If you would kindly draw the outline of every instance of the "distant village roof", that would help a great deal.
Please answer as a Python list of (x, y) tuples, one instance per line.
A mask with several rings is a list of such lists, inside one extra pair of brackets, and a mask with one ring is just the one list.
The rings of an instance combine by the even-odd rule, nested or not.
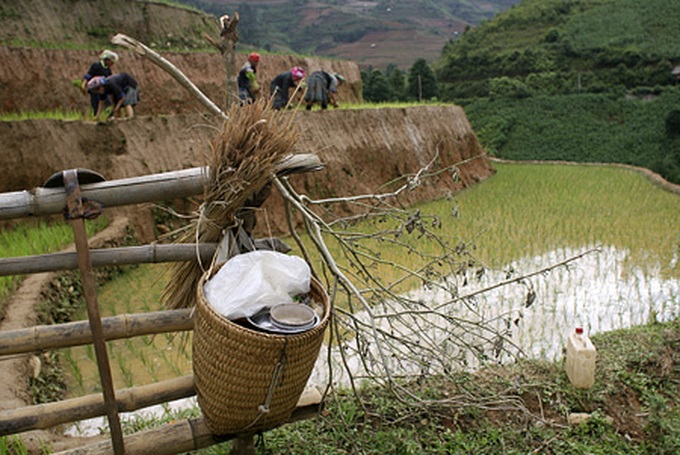
[(680, 66), (677, 66), (673, 68), (672, 73), (675, 77), (676, 76), (680, 77)]

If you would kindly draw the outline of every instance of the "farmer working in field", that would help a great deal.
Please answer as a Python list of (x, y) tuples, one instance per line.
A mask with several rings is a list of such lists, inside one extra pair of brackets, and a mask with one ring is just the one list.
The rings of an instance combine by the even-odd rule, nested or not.
[(257, 67), (261, 59), (260, 54), (253, 52), (248, 57), (248, 59), (241, 69), (238, 74), (238, 94), (241, 104), (248, 104), (253, 102), (256, 98), (260, 90), (260, 87), (256, 77)]
[[(100, 61), (93, 63), (86, 74), (81, 78), (81, 90), (85, 95), (87, 92), (87, 85), (90, 80), (95, 77), (107, 77), (112, 75), (112, 67), (118, 60), (118, 55), (110, 50), (105, 50), (99, 55)], [(95, 94), (90, 93), (90, 102), (94, 114), (96, 114), (99, 102), (99, 96)]]
[(289, 88), (297, 88), (297, 83), (303, 79), (305, 75), (305, 71), (299, 67), (294, 67), (289, 71), (279, 74), (271, 81), (270, 88), (270, 93), (274, 98), (272, 107), (275, 109), (283, 109), (289, 104)]
[(330, 73), (323, 71), (316, 71), (308, 78), (307, 89), (304, 98), (306, 105), (306, 110), (311, 110), (315, 103), (320, 104), (322, 110), (326, 110), (329, 102), (335, 107), (339, 107), (336, 98), (336, 94), (337, 88), (345, 82), (344, 77), (336, 73)]
[(104, 111), (106, 100), (111, 95), (114, 105), (109, 118), (111, 120), (120, 115), (121, 108), (125, 106), (126, 116), (129, 118), (133, 117), (134, 113), (133, 107), (139, 102), (139, 88), (137, 82), (132, 76), (127, 73), (121, 73), (107, 77), (97, 77), (93, 78), (87, 83), (87, 91), (98, 96), (99, 100), (95, 117), (98, 121)]

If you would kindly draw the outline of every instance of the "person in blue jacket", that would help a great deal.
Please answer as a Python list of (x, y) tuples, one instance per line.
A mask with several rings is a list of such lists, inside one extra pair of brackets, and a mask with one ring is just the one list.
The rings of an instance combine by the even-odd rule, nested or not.
[(108, 77), (95, 77), (90, 80), (87, 85), (88, 92), (95, 94), (99, 97), (99, 101), (95, 117), (98, 121), (101, 115), (104, 111), (106, 100), (110, 95), (113, 101), (113, 108), (109, 117), (111, 119), (120, 116), (120, 110), (124, 107), (128, 118), (134, 117), (134, 108), (139, 100), (139, 89), (137, 81), (127, 73), (119, 73)]

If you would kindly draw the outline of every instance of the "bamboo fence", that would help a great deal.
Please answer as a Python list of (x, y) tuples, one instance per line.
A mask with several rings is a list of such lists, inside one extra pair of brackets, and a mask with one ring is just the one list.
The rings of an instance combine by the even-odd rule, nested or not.
[[(45, 429), (103, 415), (117, 419), (117, 412), (129, 412), (195, 395), (193, 375), (147, 385), (112, 391), (113, 401), (108, 404), (107, 394), (95, 394), (57, 402), (0, 411), (0, 436), (11, 435), (33, 430)], [(99, 202), (105, 208), (202, 195), (210, 170), (204, 167), (118, 180), (81, 184), (78, 189), (83, 198)], [(82, 445), (63, 454), (138, 453), (173, 454), (202, 448), (240, 436), (236, 435), (213, 436), (201, 418), (172, 423), (159, 428), (125, 436), (112, 434), (111, 439)], [(90, 320), (0, 332), (0, 357), (24, 355), (47, 349), (55, 349), (94, 343), (98, 336)], [(94, 267), (162, 262), (178, 262), (199, 259), (209, 261), (218, 246), (212, 243), (196, 245), (149, 245), (88, 251), (88, 265)], [(136, 314), (124, 314), (97, 320), (102, 340), (106, 341), (162, 333), (193, 330), (193, 316), (191, 308)], [(66, 188), (42, 188), (0, 194), (0, 220), (62, 213), (71, 202)], [(0, 259), (0, 276), (39, 273), (48, 271), (77, 269), (81, 263), (80, 251), (73, 252)], [(279, 163), (275, 171), (279, 176), (322, 169), (322, 165), (315, 155), (292, 155)], [(316, 414), (321, 406), (321, 394), (313, 390), (302, 397), (290, 421), (308, 418)]]

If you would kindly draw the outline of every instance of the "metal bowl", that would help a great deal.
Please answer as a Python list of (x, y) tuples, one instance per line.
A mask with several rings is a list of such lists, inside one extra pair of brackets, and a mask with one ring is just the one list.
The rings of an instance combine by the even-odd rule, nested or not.
[(270, 319), (273, 324), (281, 328), (288, 329), (305, 328), (313, 326), (316, 316), (316, 314), (313, 309), (308, 306), (301, 304), (289, 303), (274, 305), (270, 310)]

